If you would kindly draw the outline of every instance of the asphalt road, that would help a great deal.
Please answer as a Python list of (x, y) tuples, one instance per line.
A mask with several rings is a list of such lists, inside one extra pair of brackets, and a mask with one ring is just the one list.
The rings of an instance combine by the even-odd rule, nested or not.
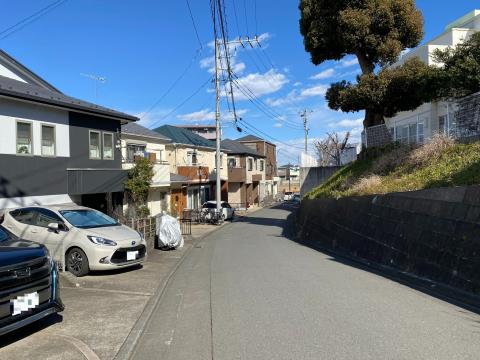
[(259, 210), (242, 221), (236, 222), (217, 231), (193, 248), (173, 277), (138, 343), (133, 359), (169, 359), (173, 360), (228, 359), (412, 359), (480, 359), (480, 316), (348, 263), (336, 259), (286, 238), (282, 234), (289, 211), (285, 208)]

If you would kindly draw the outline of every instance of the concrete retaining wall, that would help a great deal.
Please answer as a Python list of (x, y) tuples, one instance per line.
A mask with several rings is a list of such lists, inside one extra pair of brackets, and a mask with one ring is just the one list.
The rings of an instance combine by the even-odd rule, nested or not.
[(305, 195), (307, 192), (323, 183), (336, 172), (342, 168), (341, 166), (335, 166), (331, 167), (300, 167), (300, 192), (301, 196)]
[(480, 295), (480, 185), (468, 187), (443, 188), (403, 193), (395, 193), (386, 195), (345, 198), (337, 200), (331, 199), (304, 200), (297, 215), (297, 228), (302, 239), (320, 242), (325, 247), (383, 265), (387, 265), (417, 275), (426, 277)]

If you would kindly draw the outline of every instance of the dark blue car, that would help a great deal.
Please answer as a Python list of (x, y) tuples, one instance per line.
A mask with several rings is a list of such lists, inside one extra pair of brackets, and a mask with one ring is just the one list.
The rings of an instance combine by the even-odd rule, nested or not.
[(0, 336), (57, 312), (63, 311), (64, 307), (59, 294), (58, 270), (56, 265), (52, 260), (46, 248), (42, 245), (17, 238), (0, 225)]

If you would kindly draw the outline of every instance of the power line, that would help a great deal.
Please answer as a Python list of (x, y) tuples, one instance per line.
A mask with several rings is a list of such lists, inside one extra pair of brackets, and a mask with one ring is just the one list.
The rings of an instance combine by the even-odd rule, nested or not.
[(246, 0), (243, 0), (244, 10), (245, 19), (246, 29), (246, 34), (247, 34), (251, 33), (249, 32), (248, 19), (247, 13)]
[(186, 98), (172, 110), (167, 114), (163, 116), (158, 120), (151, 125), (152, 128), (162, 121), (164, 120), (173, 114), (186, 103), (197, 94), (212, 80), (210, 76), (206, 82), (202, 83), (200, 87), (196, 89), (193, 93)]
[(8, 37), (32, 23), (39, 19), (51, 11), (63, 4), (69, 0), (58, 0), (44, 7), (25, 18), (19, 21), (13, 25), (5, 29), (0, 32), (0, 41)]
[(189, 0), (186, 0), (186, 2), (190, 16), (195, 33), (198, 41), (200, 45), (200, 49), (202, 49), (203, 48), (202, 43), (199, 36), (195, 22), (191, 9), (189, 2)]
[(197, 60), (201, 53), (202, 49), (200, 48), (201, 49), (197, 49), (196, 53), (185, 69), (182, 72), (174, 81), (166, 91), (162, 94), (158, 100), (157, 100), (142, 114), (141, 119), (142, 119), (148, 115), (152, 110), (158, 106), (161, 102), (175, 87), (183, 78), (187, 73), (195, 61)]

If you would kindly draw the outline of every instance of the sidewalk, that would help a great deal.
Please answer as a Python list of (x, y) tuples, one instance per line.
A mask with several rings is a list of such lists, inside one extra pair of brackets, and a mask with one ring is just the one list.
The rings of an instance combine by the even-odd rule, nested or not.
[(196, 241), (228, 223), (219, 226), (207, 225), (192, 225), (192, 237), (186, 240), (183, 249), (168, 251), (153, 250), (148, 253), (148, 259), (142, 268), (134, 268), (109, 272), (99, 272), (79, 279), (68, 273), (62, 273), (60, 279), (62, 296), (66, 309), (61, 315), (53, 316), (4, 337), (0, 339), (0, 359), (6, 359), (113, 359), (124, 343), (132, 337), (132, 330), (141, 318), (147, 316), (146, 312), (159, 295), (167, 279), (182, 259), (194, 245)]

